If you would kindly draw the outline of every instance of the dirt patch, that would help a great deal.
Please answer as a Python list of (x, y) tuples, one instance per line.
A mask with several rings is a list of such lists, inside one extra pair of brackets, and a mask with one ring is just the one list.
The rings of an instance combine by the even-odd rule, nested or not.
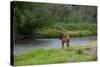
[(97, 56), (97, 47), (88, 47), (86, 48), (85, 48), (83, 52), (87, 55), (96, 56)]

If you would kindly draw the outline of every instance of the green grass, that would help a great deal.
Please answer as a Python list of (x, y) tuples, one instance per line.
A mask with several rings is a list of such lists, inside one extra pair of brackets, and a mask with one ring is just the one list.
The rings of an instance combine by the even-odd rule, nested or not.
[[(41, 64), (45, 64), (60, 63), (75, 62), (81, 62), (92, 61), (96, 61), (96, 54), (93, 54), (92, 55), (91, 50), (94, 51), (93, 49), (96, 49), (96, 44), (94, 43), (89, 43), (94, 45), (82, 46), (70, 46), (69, 48), (59, 49), (61, 48), (57, 49), (46, 49), (48, 50), (42, 49), (38, 49), (26, 52), (22, 54), (14, 56), (14, 64), (15, 66), (22, 65), (28, 65)], [(84, 52), (87, 51), (88, 51), (88, 53)], [(91, 54), (87, 54), (90, 53), (91, 53)]]
[[(57, 25), (56, 23), (52, 25), (51, 27), (46, 28), (36, 29), (36, 32), (40, 34), (41, 36), (49, 38), (55, 38), (59, 36), (59, 31), (66, 32), (70, 34), (70, 36), (75, 37), (80, 37), (87, 36), (96, 35), (97, 33), (97, 28), (96, 24), (92, 23), (67, 23), (69, 24), (62, 23), (58, 23)], [(56, 29), (55, 30), (55, 25), (56, 24)]]

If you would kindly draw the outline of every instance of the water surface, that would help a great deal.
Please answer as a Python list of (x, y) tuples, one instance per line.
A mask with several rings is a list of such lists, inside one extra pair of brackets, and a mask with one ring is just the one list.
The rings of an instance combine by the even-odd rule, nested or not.
[[(29, 41), (25, 41), (24, 43), (14, 44), (14, 54), (19, 54), (24, 52), (27, 51), (40, 48), (46, 49), (51, 48), (61, 48), (61, 43), (59, 39), (35, 39), (37, 40)], [(97, 37), (95, 36), (89, 36), (91, 37), (87, 37), (75, 38), (71, 38), (70, 45), (86, 45), (90, 42), (98, 40), (97, 39)]]

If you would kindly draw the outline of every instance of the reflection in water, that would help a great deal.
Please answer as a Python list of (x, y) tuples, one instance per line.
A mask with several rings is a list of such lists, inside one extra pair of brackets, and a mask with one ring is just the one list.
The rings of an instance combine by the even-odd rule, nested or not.
[[(18, 54), (29, 50), (40, 48), (48, 49), (49, 48), (61, 48), (61, 43), (59, 39), (36, 39), (36, 40), (25, 43), (18, 44), (14, 44), (14, 54)], [(70, 45), (87, 45), (88, 42), (95, 41), (97, 40), (97, 37), (95, 36), (91, 36), (93, 37), (88, 37), (76, 38), (72, 38), (70, 42)]]

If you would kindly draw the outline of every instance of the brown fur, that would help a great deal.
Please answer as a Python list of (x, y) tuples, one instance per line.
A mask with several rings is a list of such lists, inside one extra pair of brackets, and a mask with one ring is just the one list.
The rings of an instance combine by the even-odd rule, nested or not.
[(70, 37), (68, 34), (64, 33), (60, 33), (59, 38), (60, 39), (62, 44), (62, 48), (64, 48), (64, 43), (68, 44), (67, 45), (67, 47), (69, 47)]

